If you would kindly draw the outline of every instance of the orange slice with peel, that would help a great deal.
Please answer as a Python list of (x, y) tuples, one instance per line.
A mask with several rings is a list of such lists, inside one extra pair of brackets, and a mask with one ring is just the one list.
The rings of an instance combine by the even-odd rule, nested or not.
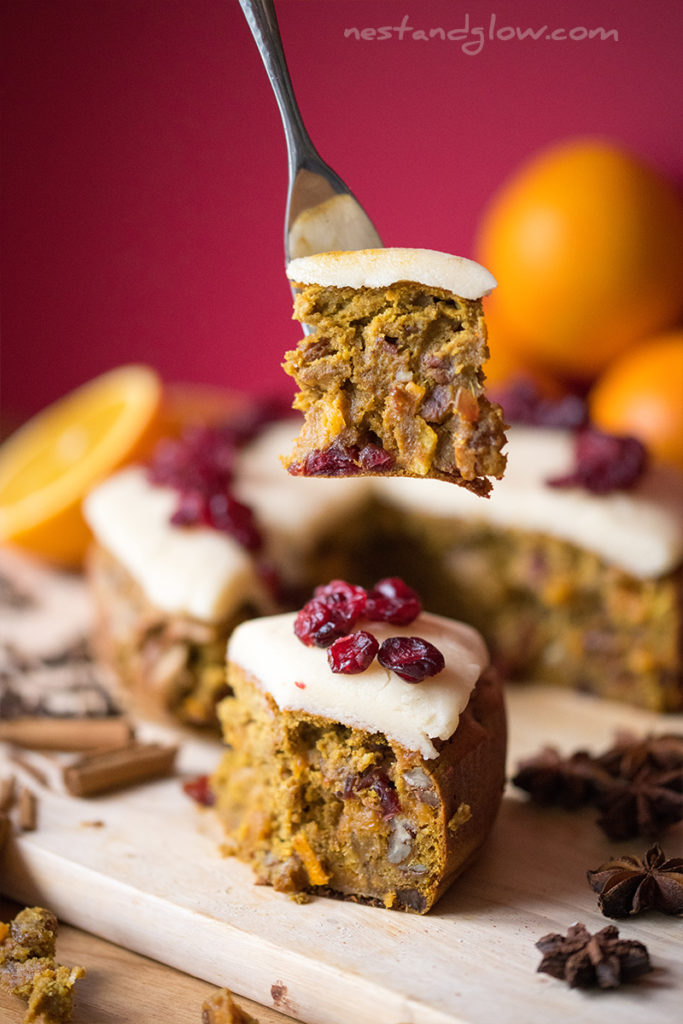
[(163, 384), (155, 371), (146, 366), (133, 364), (119, 367), (91, 380), (40, 412), (8, 438), (0, 448), (0, 542), (14, 544), (63, 567), (77, 568), (81, 563), (91, 538), (81, 512), (81, 501), (94, 486), (124, 464), (146, 456), (160, 435)]

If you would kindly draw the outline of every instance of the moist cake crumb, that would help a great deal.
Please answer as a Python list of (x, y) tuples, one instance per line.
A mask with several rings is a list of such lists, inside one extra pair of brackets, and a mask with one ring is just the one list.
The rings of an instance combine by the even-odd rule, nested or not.
[[(485, 397), (483, 365), (489, 354), (481, 297), (465, 298), (445, 288), (406, 279), (377, 287), (351, 287), (298, 282), (293, 282), (299, 290), (294, 303), (294, 317), (314, 330), (285, 356), (284, 368), (300, 387), (293, 406), (305, 414), (305, 421), (292, 453), (282, 460), (291, 474), (305, 476), (387, 475), (437, 478), (464, 486), (478, 495), (487, 495), (491, 489), (490, 477), (501, 478), (507, 461), (501, 451), (506, 441), (501, 408)], [(325, 254), (323, 258), (355, 256), (361, 264), (365, 254)], [(315, 266), (316, 256), (290, 266), (294, 274), (300, 264)], [(418, 272), (424, 250), (412, 250)]]

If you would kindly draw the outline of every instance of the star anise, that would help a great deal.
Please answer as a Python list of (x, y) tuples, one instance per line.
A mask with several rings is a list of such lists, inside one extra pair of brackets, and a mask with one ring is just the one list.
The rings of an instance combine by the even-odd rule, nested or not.
[(536, 802), (547, 805), (553, 804), (573, 810), (588, 803), (594, 803), (602, 813), (598, 823), (612, 840), (621, 840), (640, 835), (655, 838), (667, 828), (683, 819), (683, 734), (665, 734), (637, 739), (629, 734), (621, 734), (608, 750), (596, 757), (582, 750), (564, 758), (552, 747), (546, 747), (536, 756), (520, 762), (513, 783), (528, 792)]
[(586, 988), (596, 986), (605, 989), (612, 989), (652, 969), (647, 948), (638, 941), (620, 940), (617, 928), (611, 924), (591, 936), (583, 923), (577, 923), (569, 927), (566, 936), (551, 933), (542, 937), (535, 945), (544, 954), (537, 970), (567, 982), (569, 986)]
[(606, 784), (609, 778), (607, 772), (597, 765), (592, 757), (585, 751), (578, 751), (566, 758), (561, 756), (555, 747), (546, 746), (536, 755), (519, 762), (516, 773), (512, 780), (516, 786), (528, 792), (535, 802), (545, 805), (558, 805), (571, 810), (584, 805), (594, 800), (599, 790), (599, 782)]
[(642, 858), (630, 855), (611, 859), (596, 869), (587, 871), (587, 878), (594, 891), (598, 893), (598, 906), (605, 916), (616, 918), (624, 917), (652, 909), (673, 915), (683, 914), (683, 858), (674, 858), (667, 860), (659, 845), (655, 844), (649, 848)]
[(598, 796), (597, 805), (603, 813), (597, 822), (611, 840), (625, 840), (639, 835), (652, 838), (661, 834), (667, 827), (680, 821), (683, 817), (683, 776), (681, 772), (653, 772), (643, 769), (631, 780), (617, 779)]
[(596, 804), (603, 813), (598, 823), (612, 840), (620, 840), (639, 835), (656, 837), (669, 826), (683, 819), (683, 736), (672, 734), (645, 737), (639, 741), (626, 734), (619, 737), (613, 747), (598, 757), (595, 762), (608, 773), (599, 783)]
[(674, 733), (653, 735), (649, 734), (639, 738), (629, 732), (621, 732), (616, 735), (615, 741), (609, 749), (595, 759), (611, 776), (633, 777), (643, 766), (664, 771), (683, 770), (683, 735)]

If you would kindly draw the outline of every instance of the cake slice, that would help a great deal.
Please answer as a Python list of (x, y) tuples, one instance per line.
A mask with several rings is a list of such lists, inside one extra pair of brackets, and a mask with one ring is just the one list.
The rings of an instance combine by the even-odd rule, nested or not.
[(197, 524), (177, 525), (172, 522), (179, 498), (173, 488), (153, 484), (145, 467), (131, 465), (95, 487), (84, 502), (84, 513), (94, 537), (86, 568), (96, 610), (94, 645), (99, 658), (112, 669), (135, 704), (156, 715), (170, 715), (188, 725), (216, 727), (215, 705), (225, 694), (225, 643), (235, 625), (244, 618), (273, 610), (273, 599), (249, 550), (224, 531)]
[[(356, 621), (326, 650), (308, 636), (296, 636), (303, 616), (319, 624), (316, 598), (299, 613), (287, 613), (244, 622), (234, 632), (228, 646), (228, 677), (232, 693), (218, 707), (228, 748), (211, 782), (216, 810), (228, 834), (227, 850), (252, 865), (259, 881), (280, 891), (330, 894), (418, 913), (427, 912), (474, 856), (493, 825), (503, 792), (506, 739), (505, 712), (500, 684), (489, 670), (487, 652), (479, 634), (463, 624), (425, 613), (403, 625), (385, 621)], [(416, 637), (444, 658), (426, 668), (437, 673), (407, 682), (399, 661), (383, 658), (381, 653)], [(380, 652), (367, 667), (350, 675), (332, 668), (339, 642), (358, 643), (358, 633), (373, 636)], [(347, 585), (336, 581), (322, 590), (328, 594)]]
[(490, 477), (501, 478), (505, 469), (504, 428), (501, 410), (484, 396), (482, 365), (489, 356), (481, 300), (496, 284), (489, 272), (472, 261), (431, 250), (390, 248), (319, 254), (290, 261), (286, 273), (298, 291), (293, 315), (311, 330), (293, 351), (286, 353), (284, 367), (300, 388), (293, 405), (305, 414), (305, 421), (292, 453), (283, 460), (291, 474), (304, 476), (393, 475), (436, 478), (459, 484), (483, 496), (491, 491)]

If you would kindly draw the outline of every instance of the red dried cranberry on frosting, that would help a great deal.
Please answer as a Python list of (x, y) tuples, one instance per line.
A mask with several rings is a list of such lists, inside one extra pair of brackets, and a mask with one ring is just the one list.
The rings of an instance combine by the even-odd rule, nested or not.
[(389, 638), (382, 643), (377, 656), (380, 664), (384, 667), (393, 671), (407, 682), (417, 683), (428, 677), (434, 676), (444, 669), (445, 663), (443, 655), (433, 644), (419, 637), (404, 637), (398, 636)]
[(307, 646), (329, 647), (338, 637), (346, 635), (348, 631), (343, 615), (339, 614), (337, 609), (323, 598), (312, 598), (301, 610), (296, 617), (294, 625), (294, 631), (297, 637)]
[(406, 625), (413, 621), (421, 613), (421, 604), (420, 599), (416, 592), (399, 577), (390, 577), (379, 580), (368, 594), (365, 612), (366, 617), (372, 621), (384, 621), (396, 625)]
[(254, 552), (262, 547), (262, 538), (251, 509), (235, 499), (230, 490), (235, 456), (240, 447), (256, 428), (254, 420), (247, 424), (190, 428), (179, 440), (164, 440), (158, 445), (147, 470), (148, 479), (155, 485), (170, 487), (179, 494), (178, 503), (170, 521), (177, 526), (206, 526), (229, 535), (248, 550)]
[(316, 587), (314, 593), (315, 598), (323, 599), (338, 610), (340, 615), (346, 617), (350, 628), (364, 614), (367, 600), (367, 592), (363, 587), (348, 583), (343, 580), (332, 580), (330, 583)]
[(328, 649), (327, 654), (329, 666), (334, 673), (357, 674), (366, 670), (375, 658), (380, 646), (376, 637), (367, 631), (358, 630), (348, 635), (338, 638)]
[(407, 625), (416, 619), (422, 610), (418, 594), (399, 577), (388, 577), (378, 581), (369, 592), (362, 587), (338, 579), (317, 587), (311, 600), (307, 602), (295, 618), (294, 633), (306, 646), (328, 647), (328, 664), (334, 673), (357, 674), (367, 670), (376, 656), (382, 666), (393, 671), (407, 682), (416, 683), (441, 671), (445, 664), (443, 656), (435, 646), (420, 637), (390, 637), (381, 644), (373, 634), (365, 630), (352, 631), (358, 620), (363, 618), (399, 625)]
[(328, 584), (317, 587), (314, 592), (314, 596), (297, 615), (294, 627), (295, 634), (307, 646), (327, 647), (339, 637), (348, 634), (364, 611), (366, 600), (366, 593), (365, 589), (342, 580), (333, 580)]
[(632, 487), (638, 482), (647, 467), (647, 451), (644, 445), (634, 437), (613, 435), (601, 431), (590, 425), (577, 432), (575, 442), (576, 466), (570, 473), (547, 480), (548, 485), (555, 488), (579, 486), (598, 494), (603, 494)]

